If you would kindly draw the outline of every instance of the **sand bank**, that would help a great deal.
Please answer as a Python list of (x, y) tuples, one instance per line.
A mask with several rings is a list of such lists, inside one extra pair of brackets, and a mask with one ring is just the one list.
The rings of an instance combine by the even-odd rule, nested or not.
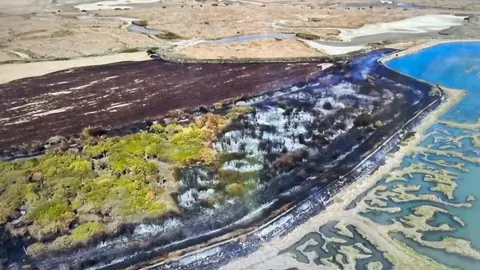
[(461, 25), (464, 21), (465, 16), (443, 15), (427, 15), (414, 17), (392, 22), (369, 24), (357, 29), (342, 29), (339, 37), (344, 41), (350, 41), (355, 38), (359, 37), (390, 33), (408, 33), (412, 34), (443, 30), (452, 26)]
[(9, 82), (15, 80), (30, 77), (39, 76), (58, 71), (77, 67), (103, 65), (117, 62), (134, 61), (143, 61), (151, 59), (146, 52), (138, 52), (136, 53), (124, 53), (112, 55), (89, 57), (65, 60), (57, 61), (47, 61), (16, 64), (8, 64), (0, 65), (0, 84)]

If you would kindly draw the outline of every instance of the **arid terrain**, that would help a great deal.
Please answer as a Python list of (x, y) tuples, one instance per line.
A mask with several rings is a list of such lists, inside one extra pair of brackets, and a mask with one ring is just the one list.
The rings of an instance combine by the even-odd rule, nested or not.
[[(395, 21), (416, 16), (430, 14), (453, 14), (447, 9), (439, 9), (440, 5), (432, 5), (427, 8), (417, 9), (406, 9), (393, 7), (389, 5), (379, 5), (374, 1), (358, 1), (361, 5), (352, 1), (350, 5), (344, 1), (340, 5), (333, 1), (280, 2), (270, 1), (259, 2), (239, 1), (224, 2), (210, 1), (195, 2), (179, 1), (168, 1), (133, 4), (129, 3), (128, 8), (108, 8), (104, 5), (75, 8), (75, 4), (86, 1), (33, 1), (2, 1), (0, 17), (0, 62), (23, 61), (33, 61), (45, 59), (71, 58), (156, 48), (165, 53), (197, 58), (232, 58), (253, 57), (268, 58), (316, 56), (326, 55), (324, 52), (315, 49), (296, 38), (285, 40), (273, 36), (277, 34), (308, 34), (307, 38), (330, 41), (339, 41), (340, 29), (354, 29), (370, 24)], [(175, 34), (166, 38), (155, 34), (143, 34), (129, 31), (128, 25), (135, 19), (141, 27)], [(243, 41), (233, 44), (227, 42), (217, 44), (207, 43), (197, 44), (201, 41), (218, 40), (232, 37), (244, 37)], [(253, 36), (266, 34), (273, 35), (266, 39), (258, 39)], [(467, 8), (470, 13), (475, 12), (477, 6)]]

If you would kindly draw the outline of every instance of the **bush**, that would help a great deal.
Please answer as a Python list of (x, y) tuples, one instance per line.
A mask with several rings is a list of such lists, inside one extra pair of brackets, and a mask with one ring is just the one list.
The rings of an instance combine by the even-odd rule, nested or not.
[(309, 40), (316, 40), (320, 39), (320, 37), (316, 35), (307, 33), (295, 33), (296, 37)]
[(155, 36), (160, 39), (165, 39), (169, 40), (178, 39), (182, 39), (182, 37), (172, 32), (168, 31), (164, 31), (163, 33), (156, 34)]

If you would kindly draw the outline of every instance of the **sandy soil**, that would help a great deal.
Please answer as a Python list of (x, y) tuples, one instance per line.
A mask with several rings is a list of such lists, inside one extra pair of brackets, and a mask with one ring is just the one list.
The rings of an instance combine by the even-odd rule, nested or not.
[(120, 52), (129, 48), (144, 48), (162, 45), (162, 41), (154, 41), (146, 36), (128, 32), (122, 28), (122, 22), (113, 20), (85, 19), (77, 19), (74, 15), (37, 14), (39, 15), (30, 14), (28, 15), (0, 15), (0, 53), (0, 62), (23, 59), (22, 58), (8, 51), (23, 53), (34, 60), (38, 59), (53, 58), (67, 58), (109, 54), (116, 52)]
[(202, 44), (197, 46), (179, 48), (177, 52), (185, 57), (203, 59), (223, 59), (242, 58), (247, 56), (253, 58), (269, 58), (302, 57), (325, 56), (326, 54), (314, 49), (295, 39), (290, 39), (288, 40), (270, 40), (251, 42), (242, 44), (226, 45), (219, 45), (215, 46)]
[(143, 61), (151, 59), (146, 52), (138, 52), (136, 53), (122, 53), (118, 54), (94, 57), (89, 57), (58, 61), (47, 61), (16, 64), (8, 64), (0, 65), (0, 83), (1, 84), (24, 78), (44, 75), (49, 73), (76, 67), (93, 66), (102, 65), (119, 62), (134, 61)]

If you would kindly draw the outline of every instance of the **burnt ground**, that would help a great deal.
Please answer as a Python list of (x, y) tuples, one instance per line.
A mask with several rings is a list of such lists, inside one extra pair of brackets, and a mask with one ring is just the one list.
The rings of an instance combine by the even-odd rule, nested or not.
[(175, 109), (192, 108), (247, 94), (253, 95), (307, 81), (322, 69), (318, 63), (251, 63), (199, 64), (173, 63), (157, 59), (143, 62), (125, 62), (99, 66), (76, 68), (40, 76), (23, 79), (0, 85), (0, 149), (5, 149), (35, 140), (43, 141), (54, 135), (70, 135), (79, 133), (84, 128), (90, 126), (115, 127), (128, 125), (149, 118), (155, 118)]
[[(329, 194), (353, 181), (373, 168), (382, 164), (386, 153), (382, 150), (376, 154), (377, 149), (394, 137), (399, 137), (389, 143), (390, 150), (407, 134), (411, 131), (407, 124), (425, 110), (439, 106), (442, 96), (430, 96), (431, 85), (403, 76), (379, 64), (376, 60), (392, 51), (384, 50), (355, 57), (348, 63), (334, 67), (313, 77), (311, 82), (293, 91), (273, 92), (245, 100), (246, 105), (254, 99), (255, 117), (260, 126), (280, 124), (275, 134), (288, 138), (293, 137), (293, 142), (308, 144), (310, 135), (301, 140), (293, 133), (285, 133), (285, 124), (275, 117), (266, 117), (282, 106), (294, 106), (298, 115), (280, 114), (289, 119), (288, 124), (298, 130), (305, 128), (308, 135), (308, 130), (326, 131), (343, 129), (335, 122), (349, 120), (341, 115), (332, 113), (329, 121), (326, 110), (351, 107), (358, 113), (353, 113), (355, 120), (352, 127), (342, 132), (330, 142), (325, 147), (321, 147), (307, 159), (284, 165), (284, 173), (268, 176), (264, 184), (256, 192), (255, 200), (262, 205), (273, 202), (245, 222), (240, 219), (250, 213), (257, 206), (253, 205), (251, 209), (244, 203), (229, 205), (212, 213), (203, 211), (201, 205), (186, 212), (182, 218), (182, 226), (176, 226), (161, 234), (144, 238), (130, 238), (128, 242), (119, 245), (114, 242), (108, 247), (102, 246), (91, 247), (79, 250), (71, 254), (39, 261), (29, 261), (42, 269), (55, 269), (62, 265), (75, 265), (79, 270), (90, 266), (109, 265), (108, 269), (117, 269), (145, 263), (145, 265), (163, 260), (170, 255), (185, 252), (199, 244), (212, 244), (230, 233), (248, 230), (276, 216), (289, 205), (297, 205), (316, 189)], [(312, 119), (328, 122), (329, 126), (315, 124), (303, 126), (305, 115), (315, 109), (322, 99), (330, 100), (330, 109), (321, 105), (323, 117), (315, 114)], [(26, 261), (21, 241), (10, 239), (14, 242), (8, 250), (8, 258), (13, 262)], [(130, 105), (120, 107), (123, 103), (109, 103), (110, 110), (106, 109), (99, 114), (108, 116), (104, 119), (110, 120), (108, 111), (129, 107)], [(242, 127), (242, 134), (238, 139), (247, 137), (258, 132), (248, 132), (256, 121), (251, 121), (250, 125)], [(303, 65), (291, 65), (298, 67), (297, 73), (307, 72), (309, 68), (319, 70), (314, 63)], [(293, 73), (290, 82), (280, 78), (286, 85), (301, 81), (300, 76)], [(214, 99), (211, 97), (185, 99), (191, 104), (201, 101), (209, 105), (205, 100)], [(368, 120), (358, 114), (363, 111), (369, 111), (372, 118)], [(136, 104), (147, 104), (150, 100), (144, 96)], [(115, 79), (107, 74), (98, 77), (107, 81)], [(132, 254), (136, 254), (123, 262), (118, 259)], [(90, 116), (95, 120), (96, 113), (79, 118), (84, 119)], [(98, 82), (94, 79), (90, 79), (90, 87)], [(150, 110), (162, 110), (150, 105)], [(283, 70), (291, 70), (284, 63)], [(154, 65), (165, 65), (165, 62), (158, 62)], [(367, 162), (365, 160), (370, 154), (374, 154)], [(371, 124), (380, 121), (376, 128)], [(191, 68), (196, 65), (186, 65), (186, 69)], [(57, 84), (66, 85), (62, 81), (58, 80)], [(205, 269), (211, 269), (210, 261)], [(257, 120), (270, 119), (265, 123)], [(316, 145), (307, 145), (310, 150)], [(190, 91), (195, 92), (194, 87), (190, 86)], [(223, 256), (234, 256), (222, 252)], [(266, 86), (277, 87), (264, 82)], [(331, 95), (337, 96), (332, 102)], [(261, 92), (270, 89), (257, 89)], [(338, 106), (340, 101), (344, 106)], [(206, 65), (196, 66), (205, 68)], [(175, 93), (181, 91), (171, 90)]]

